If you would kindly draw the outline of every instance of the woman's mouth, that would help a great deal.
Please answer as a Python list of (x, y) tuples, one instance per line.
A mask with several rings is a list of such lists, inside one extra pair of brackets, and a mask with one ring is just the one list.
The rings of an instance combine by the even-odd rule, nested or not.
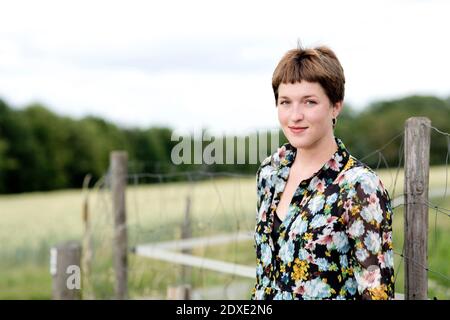
[(297, 134), (304, 132), (308, 127), (292, 126), (287, 127), (289, 128), (292, 133)]

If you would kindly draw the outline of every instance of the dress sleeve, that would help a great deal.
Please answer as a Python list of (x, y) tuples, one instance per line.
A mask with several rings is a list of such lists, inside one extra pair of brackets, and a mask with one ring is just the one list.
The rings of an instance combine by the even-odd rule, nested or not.
[[(256, 195), (256, 209), (255, 222), (257, 225), (258, 221), (259, 211), (260, 209), (262, 200), (261, 195), (262, 191), (261, 190), (261, 185), (259, 179), (260, 175), (261, 167), (259, 167), (256, 173), (256, 191), (255, 189)], [(251, 291), (250, 300), (256, 300), (256, 288), (257, 282), (256, 282), (253, 287)], [(254, 241), (253, 246), (253, 247), (256, 251), (256, 244)]]
[[(261, 164), (256, 173), (256, 205), (255, 228), (255, 241), (253, 245), (256, 253), (256, 256), (260, 255), (260, 248), (257, 247), (256, 243), (257, 243), (256, 239), (260, 236), (257, 229), (259, 223), (261, 219), (266, 219), (266, 215), (268, 211), (269, 206), (268, 202), (264, 200), (269, 191), (267, 183), (267, 171), (268, 167), (271, 163), (271, 155), (261, 163)], [(260, 299), (259, 295), (256, 290), (261, 279), (259, 275), (255, 271), (256, 281), (251, 293), (251, 300), (258, 300)], [(257, 270), (262, 267), (257, 258), (257, 263), (256, 268)]]
[(260, 167), (257, 172), (256, 175), (256, 222), (258, 219), (259, 213), (264, 194), (263, 193), (263, 189), (262, 184), (260, 180), (260, 177), (261, 167)]
[[(262, 171), (267, 169), (267, 167), (270, 163), (271, 158), (269, 157), (262, 162), (256, 173), (256, 224), (264, 215), (263, 213), (268, 211), (267, 204), (263, 203), (266, 195), (268, 191), (267, 186), (267, 182), (265, 178), (265, 174), (267, 174)], [(265, 206), (261, 209), (262, 204)]]
[(365, 173), (348, 193), (345, 205), (348, 221), (345, 228), (353, 249), (353, 255), (350, 266), (356, 280), (359, 293), (363, 299), (378, 300), (394, 299), (394, 264), (392, 238), (392, 216), (391, 201), (388, 193), (375, 173)]

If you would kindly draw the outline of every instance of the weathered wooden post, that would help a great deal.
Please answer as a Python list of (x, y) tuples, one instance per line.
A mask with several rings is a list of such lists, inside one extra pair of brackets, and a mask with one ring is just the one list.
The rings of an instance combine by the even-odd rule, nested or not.
[(91, 280), (91, 271), (93, 252), (91, 223), (91, 219), (89, 209), (89, 183), (92, 178), (92, 174), (87, 174), (84, 179), (83, 184), (83, 188), (84, 198), (82, 210), (82, 218), (84, 230), (83, 234), (82, 245), (82, 260), (81, 258), (83, 274), (82, 275), (83, 296), (82, 297), (83, 300), (88, 299), (90, 300), (95, 298), (94, 292)]
[(52, 296), (54, 300), (79, 300), (81, 297), (81, 271), (80, 267), (81, 253), (81, 246), (78, 242), (70, 241), (51, 248), (50, 255), (50, 273), (52, 277)]
[(127, 160), (128, 156), (126, 152), (120, 151), (114, 151), (110, 154), (111, 176), (112, 202), (113, 206), (114, 222), (114, 237), (113, 241), (114, 255), (115, 283), (115, 291), (116, 299), (127, 299), (128, 295), (127, 258), (127, 236), (125, 195), (127, 182)]
[[(184, 239), (189, 239), (192, 237), (191, 222), (191, 215), (190, 211), (191, 207), (191, 198), (189, 194), (186, 198), (186, 202), (185, 213), (183, 223), (181, 230), (181, 242)], [(191, 280), (191, 271), (192, 273), (191, 267), (182, 265), (181, 268), (181, 284), (188, 284)], [(189, 248), (185, 248), (180, 251), (186, 254), (192, 254), (192, 250)]]
[[(192, 296), (191, 292), (192, 290), (190, 283), (191, 279), (191, 273), (192, 271), (190, 266), (181, 265), (181, 273), (180, 277), (179, 284), (170, 286), (167, 289), (167, 300), (190, 300)], [(186, 198), (186, 205), (184, 214), (184, 218), (181, 227), (181, 232), (180, 238), (181, 243), (184, 239), (188, 239), (192, 237), (191, 220), (191, 197), (189, 194)], [(180, 253), (188, 254), (192, 254), (192, 249), (188, 248), (182, 248)]]
[(405, 125), (405, 163), (404, 196), (405, 200), (404, 223), (405, 289), (405, 300), (424, 300), (428, 298), (428, 294), (427, 290), (428, 286), (427, 267), (428, 223), (428, 198), (429, 176), (430, 129), (431, 121), (427, 118), (423, 117), (414, 117), (406, 120)]

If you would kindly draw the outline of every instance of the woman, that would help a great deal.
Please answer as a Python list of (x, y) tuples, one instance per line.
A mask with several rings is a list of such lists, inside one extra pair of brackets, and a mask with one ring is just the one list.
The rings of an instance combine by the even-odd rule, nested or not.
[(343, 106), (345, 77), (342, 67), (333, 51), (325, 46), (311, 49), (292, 49), (282, 58), (274, 72), (272, 82), (280, 125), (289, 142), (285, 144), (263, 162), (257, 172), (257, 212), (255, 234), (256, 263), (256, 283), (252, 291), (251, 299), (392, 299), (394, 295), (394, 279), (392, 237), (392, 212), (390, 198), (377, 174), (366, 165), (351, 155), (342, 141), (334, 136), (333, 130)]

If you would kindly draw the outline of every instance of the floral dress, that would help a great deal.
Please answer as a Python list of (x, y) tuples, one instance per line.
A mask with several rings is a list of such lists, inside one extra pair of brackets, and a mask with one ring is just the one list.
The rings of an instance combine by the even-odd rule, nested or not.
[(392, 211), (390, 198), (377, 174), (366, 165), (350, 155), (342, 141), (335, 137), (338, 149), (332, 157), (321, 169), (308, 179), (301, 182), (294, 194), (286, 216), (276, 233), (272, 232), (275, 212), (288, 178), (297, 150), (287, 142), (272, 155), (263, 161), (257, 172), (257, 201), (256, 224), (254, 236), (256, 253), (256, 283), (252, 290), (251, 300), (274, 299), (299, 300), (322, 299), (394, 299), (394, 262), (392, 240)]

